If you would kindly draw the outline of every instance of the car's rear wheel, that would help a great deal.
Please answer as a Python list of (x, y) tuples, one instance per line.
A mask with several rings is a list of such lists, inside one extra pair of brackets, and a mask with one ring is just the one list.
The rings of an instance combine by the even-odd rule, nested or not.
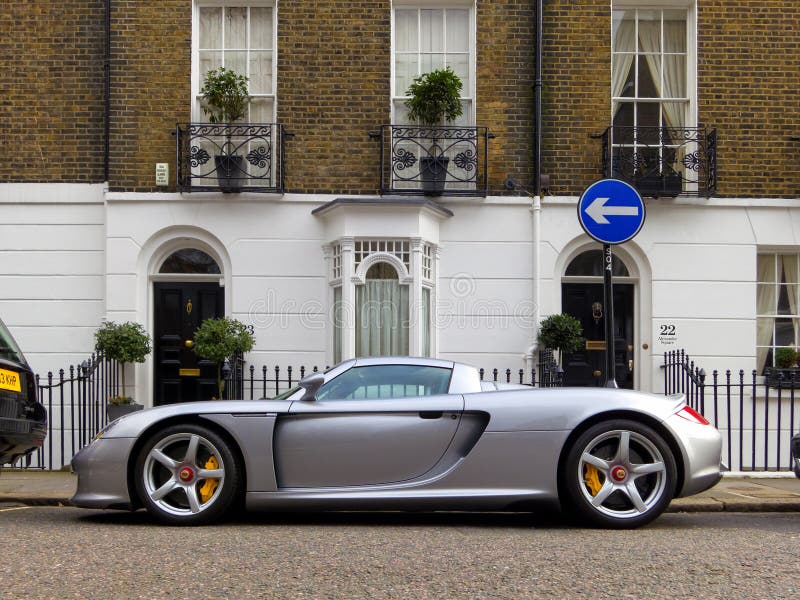
[(612, 420), (592, 426), (576, 439), (566, 458), (562, 482), (565, 503), (580, 520), (591, 525), (614, 528), (631, 528), (643, 525), (658, 517), (667, 507), (675, 492), (677, 475), (675, 459), (666, 441), (652, 428), (632, 420)]
[(192, 424), (170, 426), (152, 435), (143, 446), (135, 466), (135, 481), (138, 494), (146, 509), (163, 523), (192, 525), (211, 522), (222, 517), (237, 498), (241, 473), (236, 457), (226, 441), (212, 429)]

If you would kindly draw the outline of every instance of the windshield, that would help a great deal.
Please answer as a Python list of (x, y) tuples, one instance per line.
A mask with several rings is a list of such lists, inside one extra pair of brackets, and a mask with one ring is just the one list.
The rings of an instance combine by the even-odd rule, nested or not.
[(1, 320), (0, 323), (0, 358), (8, 360), (25, 365), (27, 364), (18, 346), (8, 330)]
[(285, 400), (300, 389), (300, 386), (295, 386), (272, 398), (272, 400)]

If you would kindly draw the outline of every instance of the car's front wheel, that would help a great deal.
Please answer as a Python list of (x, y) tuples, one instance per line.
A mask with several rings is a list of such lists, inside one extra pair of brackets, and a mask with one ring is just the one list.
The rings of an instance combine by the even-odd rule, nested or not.
[(238, 494), (241, 477), (241, 470), (235, 456), (228, 443), (214, 431), (201, 425), (188, 424), (171, 426), (152, 435), (143, 446), (135, 466), (135, 481), (138, 495), (148, 511), (160, 521), (170, 524), (192, 525), (211, 522), (223, 516), (234, 502)]
[(611, 420), (591, 426), (577, 438), (567, 454), (562, 482), (563, 499), (568, 508), (583, 521), (591, 525), (614, 528), (634, 528), (650, 522), (665, 511), (676, 490), (677, 469), (674, 457), (666, 441), (652, 428), (632, 420)]

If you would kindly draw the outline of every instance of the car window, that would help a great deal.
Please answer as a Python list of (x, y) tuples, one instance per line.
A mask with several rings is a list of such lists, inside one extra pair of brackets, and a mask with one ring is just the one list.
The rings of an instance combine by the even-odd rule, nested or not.
[(0, 320), (0, 358), (12, 361), (21, 364), (25, 364), (25, 360), (19, 348), (10, 333)]
[(452, 369), (417, 365), (367, 365), (369, 366), (353, 367), (322, 386), (317, 394), (318, 400), (331, 400), (342, 399), (355, 400), (362, 399), (367, 400), (427, 396), (447, 393)]

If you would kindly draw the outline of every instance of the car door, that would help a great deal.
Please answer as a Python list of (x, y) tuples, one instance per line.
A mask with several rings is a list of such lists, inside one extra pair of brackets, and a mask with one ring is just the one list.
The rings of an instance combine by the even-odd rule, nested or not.
[(446, 368), (406, 364), (354, 366), (323, 385), (317, 393), (317, 400), (293, 402), (288, 415), (279, 416), (275, 437), (276, 474), (279, 488), (309, 488), (365, 486), (402, 482), (421, 477), (435, 466), (448, 448), (458, 428), (464, 402), (462, 395), (447, 395), (451, 370)]

